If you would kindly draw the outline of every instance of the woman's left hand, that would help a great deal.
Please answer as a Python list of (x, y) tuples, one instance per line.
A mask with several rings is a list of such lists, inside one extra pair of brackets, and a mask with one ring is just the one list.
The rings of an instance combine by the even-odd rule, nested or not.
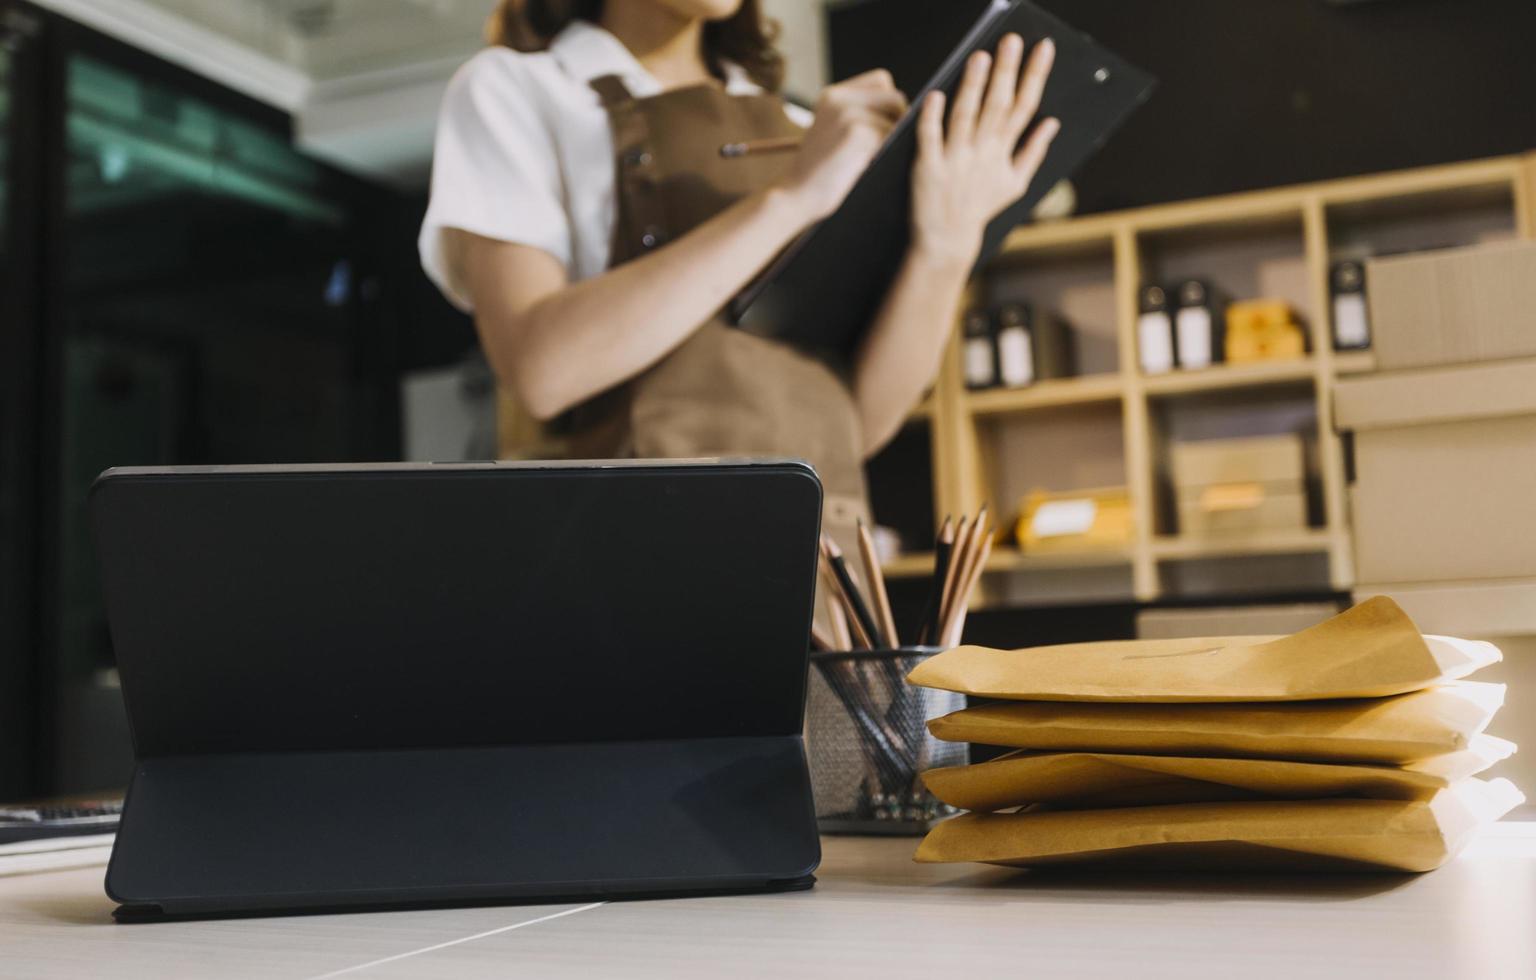
[(1025, 194), (1061, 124), (1054, 117), (1041, 121), (1021, 147), (1019, 141), (1035, 116), (1054, 58), (1054, 45), (1048, 38), (1038, 43), (1021, 73), (1024, 45), (1019, 35), (1008, 34), (999, 45), (995, 61), (984, 51), (971, 56), (949, 115), (947, 134), (944, 125), (945, 95), (941, 92), (930, 93), (922, 107), (918, 128), (919, 150), (913, 173), (913, 248), (929, 258), (968, 267), (975, 260), (985, 227), (999, 212)]

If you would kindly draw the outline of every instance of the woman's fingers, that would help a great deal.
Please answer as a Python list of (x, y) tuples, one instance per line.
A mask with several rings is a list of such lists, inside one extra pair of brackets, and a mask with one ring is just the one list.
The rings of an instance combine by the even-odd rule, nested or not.
[(978, 122), (978, 133), (1003, 136), (1003, 127), (1010, 118), (1020, 84), (1019, 72), (1024, 50), (1023, 40), (1018, 34), (1010, 33), (1003, 38), (998, 47), (995, 62)]
[(894, 90), (894, 78), (889, 71), (883, 68), (876, 68), (848, 78), (834, 87), (844, 86), (852, 88)]
[(1052, 141), (1060, 130), (1060, 121), (1054, 118), (1043, 119), (1013, 158), (1014, 173), (1021, 193), (1026, 191), (1043, 161)]
[(1019, 81), (1017, 92), (1007, 124), (1009, 134), (1016, 143), (1034, 117), (1039, 108), (1048, 77), (1054, 62), (1055, 50), (1054, 43), (1049, 37), (1037, 44)]
[(978, 115), (992, 59), (986, 52), (976, 52), (968, 60), (961, 84), (954, 101), (949, 122), (949, 139), (951, 145), (970, 143), (976, 129)]
[(898, 90), (872, 87), (862, 87), (841, 90), (833, 101), (839, 106), (869, 110), (889, 117), (893, 120), (900, 118), (907, 108), (906, 96)]
[(932, 91), (925, 99), (919, 115), (917, 134), (920, 158), (932, 161), (942, 159), (944, 152), (943, 115), (946, 100), (943, 91)]

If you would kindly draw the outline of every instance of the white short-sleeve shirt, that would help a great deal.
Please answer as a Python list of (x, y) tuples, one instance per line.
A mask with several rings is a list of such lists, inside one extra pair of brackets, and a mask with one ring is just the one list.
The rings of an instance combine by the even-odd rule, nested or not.
[[(606, 111), (590, 83), (595, 78), (616, 73), (636, 98), (661, 93), (662, 87), (615, 36), (592, 23), (576, 20), (553, 39), (547, 50), (528, 54), (497, 46), (478, 52), (455, 74), (446, 92), (438, 120), (429, 201), (418, 244), (424, 270), (455, 305), (468, 312), (473, 306), (461, 283), (453, 282), (442, 239), (445, 229), (459, 229), (489, 238), (541, 248), (561, 262), (572, 282), (594, 276), (606, 270), (617, 209), (613, 143)], [(725, 90), (734, 96), (761, 92), (738, 66), (727, 66)], [(786, 102), (786, 114), (801, 127), (810, 124), (809, 112)]]

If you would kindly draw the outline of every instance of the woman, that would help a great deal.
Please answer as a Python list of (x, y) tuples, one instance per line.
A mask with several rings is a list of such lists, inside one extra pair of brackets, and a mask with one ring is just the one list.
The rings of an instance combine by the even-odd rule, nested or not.
[[(1037, 46), (1026, 67), (1016, 35), (970, 60), (945, 126), (945, 98), (934, 93), (921, 108), (910, 250), (851, 364), (730, 329), (718, 318), (720, 310), (786, 243), (837, 208), (907, 106), (886, 72), (872, 71), (826, 89), (810, 117), (775, 95), (783, 70), (755, 0), (505, 0), (491, 21), (493, 45), (462, 67), (445, 97), (437, 139), (431, 199), (420, 241), (424, 267), (453, 301), (473, 314), (490, 365), (536, 418), (564, 417), (583, 455), (662, 457), (768, 455), (805, 457), (818, 468), (826, 493), (828, 530), (845, 529), (864, 512), (863, 460), (891, 438), (934, 377), (987, 221), (1025, 192), (1058, 127), (1045, 119), (1016, 151), (1035, 113), (1054, 52), (1048, 41)], [(799, 144), (790, 152), (727, 156), (724, 145), (774, 138)]]

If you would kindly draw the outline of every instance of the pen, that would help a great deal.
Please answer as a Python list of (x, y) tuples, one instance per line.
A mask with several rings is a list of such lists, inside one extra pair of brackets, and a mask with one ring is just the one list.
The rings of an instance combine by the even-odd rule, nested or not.
[(801, 141), (799, 137), (775, 137), (748, 141), (725, 143), (719, 149), (720, 157), (731, 158), (741, 157), (763, 153), (774, 153), (798, 149)]

